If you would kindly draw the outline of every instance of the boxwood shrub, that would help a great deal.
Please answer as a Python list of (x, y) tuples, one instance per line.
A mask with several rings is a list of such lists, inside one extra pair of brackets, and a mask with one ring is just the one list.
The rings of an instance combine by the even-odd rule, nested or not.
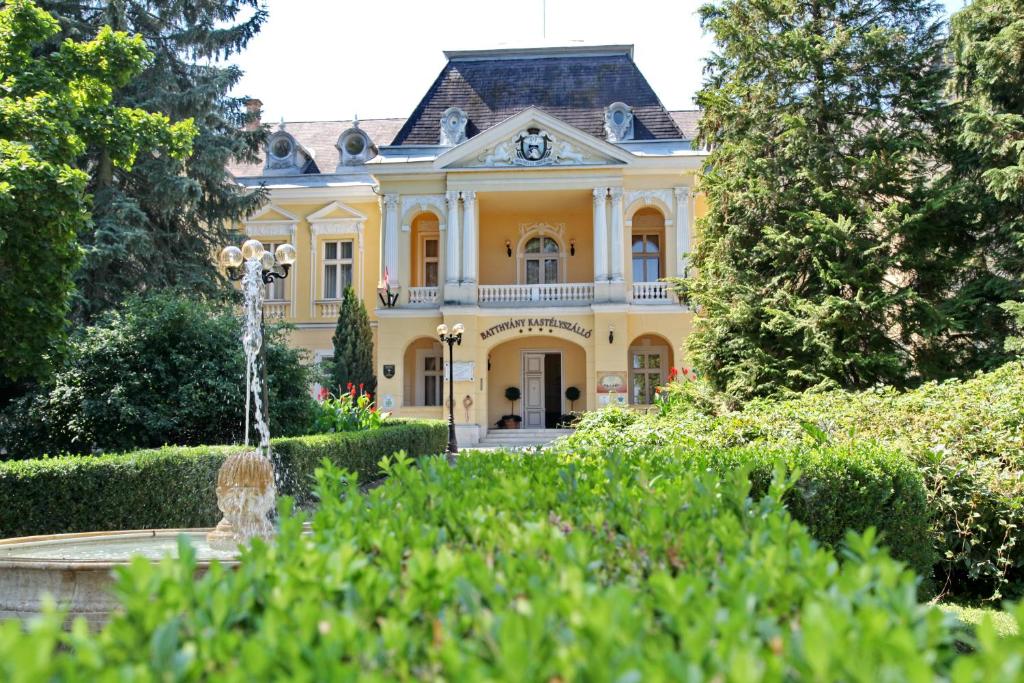
[(99, 635), (81, 624), (65, 633), (60, 613), (50, 613), (23, 630), (19, 623), (0, 624), (0, 680), (325, 681), (793, 681), (1018, 681), (1024, 677), (1024, 638), (1018, 633), (999, 638), (988, 620), (977, 627), (968, 654), (958, 651), (956, 619), (915, 599), (915, 576), (874, 546), (872, 533), (847, 535), (844, 561), (815, 541), (780, 503), (790, 482), (780, 477), (758, 497), (745, 470), (703, 472), (684, 459), (640, 451), (625, 453), (468, 454), (452, 468), (441, 458), (390, 463), (387, 483), (364, 494), (352, 488), (343, 473), (329, 466), (318, 477), (320, 504), (305, 535), (301, 517), (284, 514), (274, 543), (254, 543), (233, 571), (216, 564), (197, 580), (195, 558), (185, 543), (180, 560), (155, 563), (138, 560), (120, 572), (115, 592), (122, 605)]
[[(217, 471), (226, 456), (242, 447), (238, 446), (171, 447), (100, 456), (63, 456), (0, 463), (0, 537), (105, 530), (200, 527), (211, 526), (220, 519), (214, 489)], [(304, 504), (310, 501), (314, 470), (325, 458), (365, 479), (377, 477), (380, 458), (402, 450), (415, 457), (443, 452), (447, 442), (447, 425), (440, 421), (391, 420), (376, 430), (273, 439), (272, 444), (282, 493), (291, 495)]]
[[(648, 461), (674, 460), (696, 469), (723, 472), (742, 470), (748, 472), (754, 497), (767, 494), (773, 478), (779, 470), (797, 478), (783, 498), (792, 515), (806, 526), (815, 539), (831, 547), (839, 546), (849, 530), (862, 532), (873, 526), (879, 533), (882, 544), (888, 547), (893, 556), (911, 566), (924, 579), (924, 593), (931, 593), (931, 575), (935, 557), (930, 535), (930, 517), (922, 478), (913, 462), (899, 453), (866, 443), (804, 448), (720, 448), (706, 447), (646, 449)], [(578, 452), (571, 449), (562, 449), (562, 453), (571, 458)], [(622, 449), (609, 449), (609, 456), (623, 453)]]
[(936, 551), (935, 578), (944, 591), (964, 599), (1024, 597), (1024, 543), (1018, 543), (1024, 524), (1024, 363), (1014, 362), (966, 380), (927, 383), (914, 390), (900, 393), (888, 387), (861, 392), (830, 391), (812, 392), (784, 400), (763, 399), (751, 402), (739, 410), (729, 409), (728, 402), (699, 383), (680, 383), (666, 393), (660, 416), (615, 408), (586, 414), (565, 446), (577, 449), (604, 448), (642, 449), (682, 445), (724, 447), (795, 448), (823, 443), (837, 445), (872, 442), (906, 455), (915, 463), (924, 478), (932, 522), (930, 534)]

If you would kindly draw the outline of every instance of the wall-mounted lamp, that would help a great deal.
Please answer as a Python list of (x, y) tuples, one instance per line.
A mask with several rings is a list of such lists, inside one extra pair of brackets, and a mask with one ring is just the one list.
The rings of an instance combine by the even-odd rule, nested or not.
[(573, 238), (571, 239), (570, 240), (570, 256), (574, 256), (576, 252), (575, 239)]
[(510, 259), (512, 256), (512, 245), (510, 240), (505, 240), (505, 244), (507, 255)]
[(614, 342), (614, 327), (613, 325), (609, 325), (609, 329), (608, 338), (609, 344), (613, 344)]

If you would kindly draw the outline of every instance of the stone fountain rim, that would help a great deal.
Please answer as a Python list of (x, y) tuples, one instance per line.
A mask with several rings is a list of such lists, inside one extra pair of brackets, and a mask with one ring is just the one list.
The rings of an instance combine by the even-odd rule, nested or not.
[[(79, 532), (73, 533), (38, 535), (0, 539), (0, 550), (13, 546), (56, 543), (67, 541), (95, 539), (100, 541), (111, 538), (141, 538), (176, 537), (181, 534), (205, 536), (212, 528), (162, 528), (153, 529)], [(0, 555), (0, 570), (23, 568), (27, 569), (66, 570), (99, 570), (128, 565), (131, 558), (116, 560), (90, 560), (86, 559), (76, 560), (45, 558), (5, 558)], [(222, 566), (233, 567), (239, 565), (239, 560), (218, 559), (196, 561), (198, 567), (207, 568), (212, 562), (219, 562)], [(160, 560), (151, 560), (155, 563)]]

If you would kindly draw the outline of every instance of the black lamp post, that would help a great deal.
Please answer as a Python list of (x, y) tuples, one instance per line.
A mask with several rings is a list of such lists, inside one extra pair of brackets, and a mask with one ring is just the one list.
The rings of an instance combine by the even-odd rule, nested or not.
[[(245, 273), (244, 263), (253, 260), (259, 261), (262, 269), (261, 278), (264, 285), (269, 285), (276, 279), (286, 279), (296, 258), (296, 251), (293, 245), (287, 243), (279, 245), (274, 252), (266, 250), (260, 240), (250, 239), (243, 243), (242, 248), (231, 246), (225, 247), (220, 253), (220, 262), (224, 266), (227, 277), (232, 281), (241, 281)], [(260, 347), (259, 355), (262, 407), (262, 417), (265, 424), (269, 425), (269, 393), (267, 375), (266, 345), (264, 340)], [(261, 317), (261, 338), (265, 337), (263, 333), (263, 323)]]
[(443, 323), (437, 327), (438, 336), (441, 342), (447, 344), (449, 349), (449, 396), (448, 400), (449, 408), (449, 437), (447, 453), (449, 463), (453, 464), (458, 451), (454, 417), (454, 393), (453, 389), (454, 377), (454, 369), (453, 350), (455, 345), (461, 345), (464, 328), (463, 323), (456, 323), (451, 329), (451, 335), (447, 325)]

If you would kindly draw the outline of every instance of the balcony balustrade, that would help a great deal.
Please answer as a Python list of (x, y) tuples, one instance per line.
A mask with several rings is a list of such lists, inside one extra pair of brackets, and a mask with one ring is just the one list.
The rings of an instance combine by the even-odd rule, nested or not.
[(316, 302), (316, 309), (319, 317), (324, 318), (331, 318), (336, 319), (340, 313), (341, 300), (320, 300)]
[(434, 286), (432, 287), (410, 287), (408, 290), (408, 304), (414, 306), (428, 306), (437, 305), (439, 300), (439, 287)]
[(498, 285), (479, 285), (478, 290), (478, 300), (481, 305), (501, 305), (525, 303), (542, 305), (555, 303), (574, 304), (583, 304), (592, 302), (594, 298), (594, 283), (555, 283), (524, 285), (520, 284)]
[(678, 299), (670, 284), (666, 282), (635, 282), (632, 286), (632, 303), (637, 304), (671, 304), (678, 303)]
[(271, 300), (264, 302), (263, 309), (263, 313), (264, 319), (271, 321), (275, 321), (287, 319), (290, 315), (291, 301), (275, 301)]

